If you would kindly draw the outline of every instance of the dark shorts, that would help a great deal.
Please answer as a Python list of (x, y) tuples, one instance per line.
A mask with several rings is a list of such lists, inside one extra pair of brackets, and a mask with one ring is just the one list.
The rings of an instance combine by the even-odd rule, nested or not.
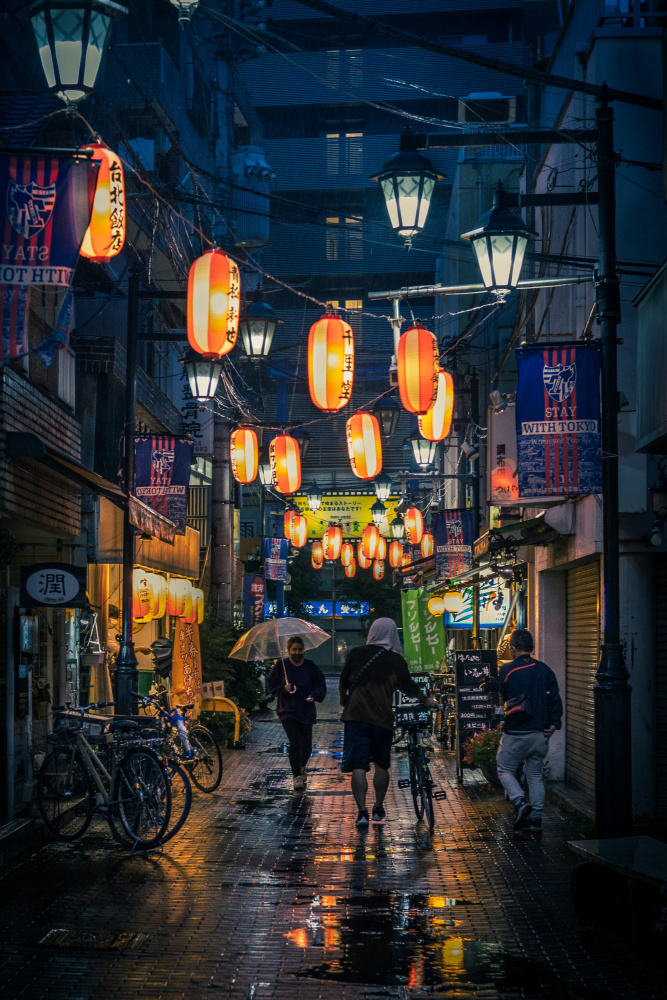
[(369, 723), (357, 721), (346, 721), (344, 725), (344, 740), (341, 772), (349, 773), (357, 769), (369, 771), (371, 762), (384, 769), (389, 770), (391, 761), (392, 731)]

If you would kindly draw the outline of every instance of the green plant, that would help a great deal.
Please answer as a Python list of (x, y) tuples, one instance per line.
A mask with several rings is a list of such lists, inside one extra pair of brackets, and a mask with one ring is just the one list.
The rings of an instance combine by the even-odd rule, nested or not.
[(496, 764), (496, 756), (502, 733), (500, 729), (491, 729), (476, 733), (467, 740), (464, 745), (464, 762), (473, 766), (480, 767)]
[(231, 621), (217, 618), (211, 608), (207, 608), (200, 629), (200, 641), (202, 665), (202, 679), (204, 683), (220, 680), (224, 680), (226, 696), (233, 700), (240, 708), (250, 711), (254, 708), (263, 689), (260, 679), (264, 668), (252, 662), (246, 662), (230, 659), (228, 654), (242, 633)]

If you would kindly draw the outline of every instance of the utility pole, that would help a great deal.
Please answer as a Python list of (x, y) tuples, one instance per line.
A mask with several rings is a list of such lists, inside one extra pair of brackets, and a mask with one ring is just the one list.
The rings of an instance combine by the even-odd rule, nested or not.
[(212, 466), (211, 588), (211, 603), (217, 618), (232, 620), (233, 613), (234, 552), (233, 547), (233, 496), (231, 486), (230, 451), (230, 426), (225, 418), (216, 412), (214, 419), (214, 449)]
[(596, 832), (598, 837), (623, 837), (630, 833), (632, 824), (631, 777), (631, 736), (630, 689), (620, 637), (618, 459), (617, 326), (621, 316), (619, 284), (616, 269), (615, 206), (615, 156), (613, 144), (613, 113), (606, 102), (596, 108), (598, 131), (597, 158), (599, 205), (598, 219), (599, 237), (599, 268), (596, 278), (596, 308), (601, 337), (601, 417), (603, 508), (603, 608), (604, 630), (600, 661), (594, 690), (595, 720), (595, 772)]
[[(480, 495), (479, 472), (479, 453), (476, 458), (468, 457), (468, 470), (470, 477), (470, 489), (472, 532), (473, 541), (479, 537), (480, 531)], [(470, 417), (473, 429), (470, 439), (474, 439), (474, 429), (479, 423), (479, 382), (476, 369), (472, 369), (470, 376)], [(478, 580), (474, 580), (472, 588), (472, 641), (475, 648), (479, 645), (480, 637), (479, 606), (480, 588)]]

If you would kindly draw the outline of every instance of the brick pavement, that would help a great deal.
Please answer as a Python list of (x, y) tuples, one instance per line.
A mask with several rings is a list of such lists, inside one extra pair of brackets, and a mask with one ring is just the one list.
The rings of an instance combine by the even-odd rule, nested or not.
[[(409, 791), (396, 788), (395, 777), (406, 772), (405, 757), (398, 753), (383, 827), (357, 832), (349, 782), (338, 771), (341, 728), (332, 694), (321, 708), (307, 797), (293, 799), (282, 729), (268, 713), (254, 722), (245, 751), (226, 752), (223, 784), (212, 797), (196, 792), (192, 813), (184, 831), (159, 854), (134, 858), (117, 848), (102, 825), (96, 825), (75, 845), (53, 843), (15, 862), (0, 878), (0, 979), (3, 1000), (144, 1000), (254, 1000), (339, 1000), (412, 997), (549, 998), (553, 1000), (654, 1000), (665, 995), (663, 971), (627, 952), (622, 938), (586, 934), (578, 929), (571, 905), (568, 879), (574, 860), (565, 843), (577, 833), (553, 807), (547, 807), (543, 837), (514, 837), (509, 809), (499, 794), (483, 785), (458, 787), (451, 760), (437, 749), (432, 758), (434, 776), (449, 798), (436, 804), (436, 832), (432, 839), (415, 825)], [(54, 927), (76, 932), (75, 940), (38, 944)], [(112, 935), (124, 934), (113, 948)]]

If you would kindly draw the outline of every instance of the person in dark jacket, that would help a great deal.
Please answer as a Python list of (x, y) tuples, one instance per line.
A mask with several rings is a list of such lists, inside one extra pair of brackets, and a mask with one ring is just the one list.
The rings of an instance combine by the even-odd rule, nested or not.
[(287, 643), (288, 657), (276, 661), (268, 677), (267, 686), (272, 695), (277, 697), (277, 712), (287, 736), (289, 745), (289, 759), (294, 781), (294, 791), (300, 792), (304, 791), (307, 778), (306, 766), (312, 752), (312, 728), (316, 718), (315, 702), (322, 702), (326, 695), (326, 679), (313, 660), (304, 658), (304, 643), (300, 636), (291, 636)]
[[(548, 666), (531, 655), (534, 647), (533, 635), (526, 629), (516, 629), (511, 635), (509, 648), (513, 659), (502, 667), (500, 675), (500, 692), (505, 705), (505, 718), (496, 760), (499, 778), (515, 810), (514, 828), (531, 830), (537, 832), (541, 831), (545, 791), (542, 775), (542, 764), (548, 752), (550, 738), (556, 730), (561, 728), (562, 706), (556, 677)], [(523, 790), (516, 776), (520, 766), (524, 765), (530, 796), (530, 804), (526, 803)]]
[(426, 696), (411, 678), (400, 642), (395, 622), (387, 617), (374, 621), (368, 633), (368, 644), (351, 650), (347, 657), (339, 682), (340, 701), (343, 706), (341, 717), (344, 723), (344, 744), (341, 771), (352, 774), (352, 790), (358, 809), (356, 824), (359, 828), (368, 826), (369, 818), (366, 807), (367, 779), (370, 763), (374, 763), (373, 784), (375, 795), (372, 817), (373, 823), (383, 823), (386, 817), (383, 804), (389, 782), (390, 755), (393, 731), (393, 696), (396, 688), (416, 698), (427, 708), (437, 708), (437, 702)]

